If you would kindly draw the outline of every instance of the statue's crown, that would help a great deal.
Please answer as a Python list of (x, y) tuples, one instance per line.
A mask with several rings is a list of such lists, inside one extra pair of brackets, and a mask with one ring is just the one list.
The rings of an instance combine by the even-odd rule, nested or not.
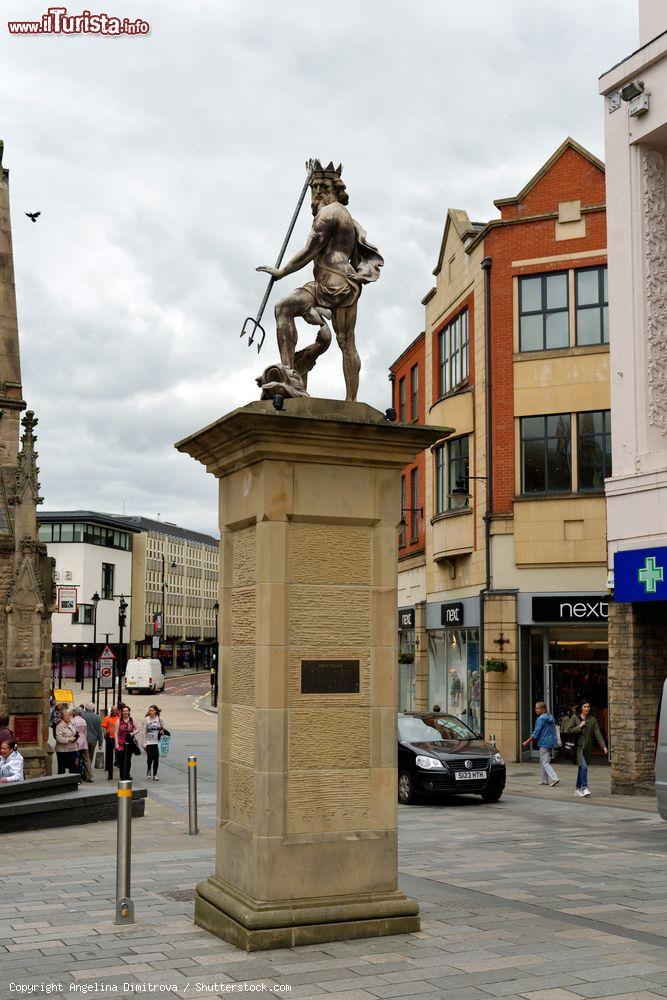
[(310, 180), (322, 178), (326, 178), (334, 180), (340, 178), (342, 171), (342, 163), (335, 167), (332, 161), (324, 168), (318, 159), (312, 159), (306, 162), (306, 170), (310, 175)]

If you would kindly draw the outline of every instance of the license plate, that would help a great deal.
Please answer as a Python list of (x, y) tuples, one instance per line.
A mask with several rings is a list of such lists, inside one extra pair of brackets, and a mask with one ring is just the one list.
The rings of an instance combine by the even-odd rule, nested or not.
[(455, 775), (456, 780), (482, 780), (487, 778), (487, 770), (470, 770), (472, 771), (458, 772)]

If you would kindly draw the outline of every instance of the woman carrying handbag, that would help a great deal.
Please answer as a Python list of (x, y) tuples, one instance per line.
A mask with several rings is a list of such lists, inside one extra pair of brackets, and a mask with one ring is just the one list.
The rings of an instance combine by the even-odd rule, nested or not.
[(159, 761), (159, 741), (163, 734), (163, 727), (159, 707), (151, 704), (142, 723), (142, 744), (147, 754), (147, 779), (159, 780), (157, 776)]
[(117, 763), (119, 770), (119, 780), (129, 780), (131, 776), (131, 767), (132, 757), (135, 752), (140, 754), (140, 750), (136, 743), (135, 735), (136, 731), (136, 726), (131, 716), (129, 707), (124, 704), (115, 733), (115, 744)]

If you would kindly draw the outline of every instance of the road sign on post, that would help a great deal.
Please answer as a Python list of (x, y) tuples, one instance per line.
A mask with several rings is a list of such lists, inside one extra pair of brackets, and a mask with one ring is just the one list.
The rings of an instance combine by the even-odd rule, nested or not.
[(107, 661), (100, 664), (99, 681), (99, 685), (100, 689), (110, 689), (113, 685), (113, 667), (111, 663)]
[(99, 685), (100, 689), (111, 689), (114, 685), (114, 680), (113, 675), (114, 669), (115, 655), (107, 643), (104, 648), (99, 659)]

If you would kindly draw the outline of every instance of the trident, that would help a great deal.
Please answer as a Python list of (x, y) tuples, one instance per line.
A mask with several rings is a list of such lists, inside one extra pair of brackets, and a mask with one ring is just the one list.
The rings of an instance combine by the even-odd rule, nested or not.
[[(260, 352), (266, 335), (265, 330), (261, 323), (262, 317), (276, 279), (271, 276), (262, 300), (256, 317), (247, 317), (243, 324), (240, 336), (249, 335), (248, 346), (252, 345), (258, 329), (262, 332), (257, 344), (257, 351)], [(288, 245), (310, 183), (312, 172), (312, 167), (310, 161), (307, 165), (307, 175), (287, 231), (276, 261), (275, 267), (279, 268)]]

